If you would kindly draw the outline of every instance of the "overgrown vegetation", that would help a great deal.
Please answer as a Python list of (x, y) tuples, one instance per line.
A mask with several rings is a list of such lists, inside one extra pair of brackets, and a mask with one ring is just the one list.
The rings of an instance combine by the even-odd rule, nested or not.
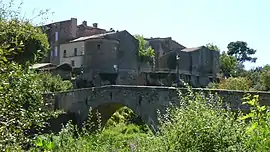
[(249, 104), (253, 109), (250, 113), (246, 114), (238, 113), (238, 114), (222, 108), (224, 106), (221, 101), (217, 96), (200, 93), (195, 93), (191, 90), (185, 94), (180, 94), (180, 101), (182, 106), (169, 108), (167, 114), (160, 117), (161, 126), (159, 132), (155, 135), (151, 133), (143, 131), (138, 126), (131, 124), (127, 125), (125, 121), (113, 126), (109, 126), (103, 130), (94, 134), (90, 133), (85, 129), (76, 137), (73, 136), (78, 133), (77, 128), (69, 124), (57, 135), (43, 135), (38, 137), (32, 150), (72, 151), (246, 151), (268, 151), (270, 147), (268, 139), (269, 135), (269, 113), (267, 108), (258, 104), (258, 96), (248, 96), (244, 99), (247, 101), (243, 104)]
[[(244, 64), (246, 62), (256, 62), (257, 58), (258, 57), (254, 57), (256, 50), (249, 47), (247, 43), (242, 41), (237, 41), (235, 42), (230, 42), (227, 47), (228, 49), (227, 51), (223, 51), (220, 55), (220, 71), (218, 75), (219, 83), (213, 83), (209, 84), (209, 88), (227, 89), (234, 90), (240, 90), (263, 91), (270, 91), (270, 69), (268, 64), (263, 67), (257, 67), (253, 69), (246, 70)], [(218, 47), (212, 44), (205, 45), (211, 50), (219, 50)]]
[(70, 89), (72, 86), (70, 82), (62, 81), (60, 77), (55, 77), (50, 74), (38, 73), (28, 68), (30, 64), (38, 61), (47, 53), (48, 43), (46, 35), (42, 33), (40, 29), (31, 25), (28, 20), (19, 19), (17, 10), (12, 10), (13, 5), (13, 1), (10, 2), (9, 7), (6, 7), (1, 0), (1, 7), (0, 32), (0, 118), (1, 122), (0, 131), (1, 135), (0, 140), (0, 149), (10, 149), (15, 150), (18, 148), (26, 148), (31, 146), (31, 141), (36, 134), (39, 134), (42, 129), (47, 126), (47, 120), (58, 115), (61, 112), (52, 110), (49, 103), (44, 102), (42, 94), (46, 92), (52, 92), (66, 90)]
[(144, 38), (144, 37), (139, 35), (135, 35), (135, 38), (138, 40), (139, 44), (139, 54), (138, 59), (140, 62), (153, 64), (154, 60), (153, 60), (155, 56), (155, 52), (153, 48), (147, 44), (147, 42)]
[[(60, 77), (57, 77), (47, 73), (37, 73), (29, 68), (29, 64), (33, 63), (39, 59), (35, 56), (41, 56), (46, 52), (48, 42), (42, 32), (30, 24), (20, 20), (16, 15), (8, 16), (13, 11), (2, 9), (0, 16), (0, 98), (0, 118), (1, 122), (0, 129), (0, 148), (4, 151), (21, 151), (25, 150), (34, 151), (146, 151), (248, 151), (270, 151), (270, 146), (269, 137), (270, 113), (267, 107), (258, 105), (258, 96), (247, 96), (244, 104), (248, 104), (253, 108), (249, 114), (235, 113), (221, 107), (225, 106), (217, 96), (200, 93), (194, 93), (189, 87), (189, 92), (183, 94), (180, 92), (179, 98), (180, 106), (168, 108), (168, 114), (160, 116), (160, 130), (154, 136), (144, 124), (136, 125), (132, 123), (136, 117), (134, 113), (128, 108), (123, 108), (114, 114), (104, 129), (98, 128), (98, 132), (90, 132), (87, 128), (93, 124), (89, 120), (81, 130), (69, 123), (64, 127), (60, 133), (45, 134), (41, 134), (42, 129), (47, 125), (47, 120), (58, 115), (61, 111), (54, 111), (50, 106), (50, 102), (45, 102), (42, 95), (43, 93), (67, 90), (73, 87), (69, 81), (62, 81)], [(221, 83), (212, 85), (218, 88), (248, 90), (251, 88), (266, 90), (270, 90), (269, 74), (269, 66), (250, 71), (241, 70), (241, 66), (237, 66), (235, 75), (229, 74), (222, 79)], [(145, 49), (146, 42), (140, 36), (140, 56), (145, 57), (144, 61), (151, 61), (150, 58), (153, 58), (153, 50), (149, 49)], [(243, 59), (248, 54), (236, 52), (236, 57), (237, 65), (242, 65), (243, 60), (254, 61), (254, 58)], [(247, 48), (245, 43), (230, 43), (231, 50), (242, 44), (243, 48)], [(231, 53), (227, 54), (229, 58), (234, 57)], [(212, 49), (216, 49), (218, 47), (211, 45)], [(15, 57), (22, 56), (23, 60)], [(251, 50), (251, 55), (255, 50)]]

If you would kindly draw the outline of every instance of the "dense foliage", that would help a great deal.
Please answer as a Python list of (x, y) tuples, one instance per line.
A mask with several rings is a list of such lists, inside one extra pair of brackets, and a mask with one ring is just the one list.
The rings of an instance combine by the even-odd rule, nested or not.
[[(200, 93), (194, 93), (189, 87), (189, 92), (182, 94), (180, 91), (179, 100), (181, 106), (177, 106), (168, 108), (168, 114), (160, 116), (160, 130), (154, 135), (144, 124), (136, 125), (132, 123), (136, 117), (134, 113), (129, 109), (125, 107), (116, 112), (108, 122), (105, 129), (98, 128), (98, 132), (90, 132), (87, 128), (94, 122), (88, 121), (80, 131), (70, 123), (63, 127), (62, 131), (58, 134), (39, 134), (47, 124), (47, 120), (56, 116), (61, 112), (52, 110), (50, 101), (44, 101), (42, 93), (69, 90), (72, 86), (69, 81), (62, 81), (60, 77), (56, 77), (48, 73), (38, 73), (28, 68), (27, 61), (33, 62), (38, 60), (47, 50), (48, 44), (46, 36), (39, 30), (27, 22), (22, 21), (15, 17), (6, 15), (13, 12), (5, 10), (3, 6), (0, 15), (0, 118), (1, 122), (0, 129), (0, 148), (4, 151), (22, 151), (26, 149), (32, 151), (169, 151), (251, 151), (270, 151), (270, 145), (269, 139), (270, 131), (270, 113), (267, 107), (258, 105), (258, 96), (252, 97), (247, 95), (245, 104), (249, 104), (252, 108), (251, 112), (245, 115), (241, 113), (234, 113), (229, 110), (220, 108), (224, 106), (217, 96)], [(246, 47), (246, 43), (235, 42), (228, 45), (229, 53), (221, 55), (223, 73), (229, 78), (223, 78), (220, 83), (216, 83), (211, 86), (226, 89), (242, 90), (257, 89), (266, 90), (270, 89), (270, 70), (269, 65), (257, 70), (244, 70), (242, 62), (247, 61), (253, 61), (256, 59), (249, 57), (257, 51)], [(154, 52), (152, 48), (147, 46), (146, 42), (141, 36), (137, 36), (139, 43), (139, 52), (140, 60), (144, 62), (153, 62)], [(218, 47), (212, 44), (208, 44), (209, 49), (217, 51)], [(15, 16), (18, 14), (15, 10)]]
[(135, 35), (135, 38), (138, 40), (139, 44), (139, 54), (138, 58), (140, 62), (147, 63), (148, 63), (152, 64), (153, 62), (153, 60), (155, 56), (155, 52), (153, 48), (147, 44), (147, 42), (144, 38), (144, 37), (139, 35)]
[(235, 42), (230, 42), (227, 47), (228, 49), (228, 55), (234, 56), (237, 60), (238, 61), (242, 63), (246, 61), (255, 62), (256, 62), (257, 58), (252, 56), (256, 53), (256, 50), (248, 47), (247, 43), (242, 41), (237, 41)]
[(225, 52), (221, 52), (223, 53), (220, 56), (220, 68), (222, 73), (223, 73), (225, 77), (227, 77), (235, 75), (237, 67), (237, 60), (234, 58), (236, 57), (230, 56)]
[(12, 10), (13, 6), (13, 2), (12, 0), (7, 8), (0, 2), (1, 7), (0, 18), (0, 121), (1, 119), (0, 131), (1, 135), (0, 140), (0, 147), (2, 150), (6, 149), (10, 149), (14, 150), (19, 147), (24, 148), (31, 146), (33, 138), (45, 127), (48, 125), (47, 120), (58, 115), (60, 111), (54, 111), (51, 106), (51, 101), (44, 101), (43, 93), (59, 91), (71, 89), (72, 85), (70, 82), (62, 81), (60, 77), (55, 77), (50, 74), (38, 73), (30, 69), (28, 63), (32, 63), (39, 60), (47, 53), (48, 47), (48, 41), (46, 36), (40, 29), (33, 26), (27, 20), (23, 20), (18, 17), (18, 13), (16, 10)]
[(23, 16), (21, 11), (22, 7), (22, 3), (17, 5), (14, 0), (8, 0), (6, 1), (0, 1), (0, 55), (1, 61), (7, 62), (8, 61), (14, 61), (17, 63), (24, 64), (28, 62), (32, 63), (40, 61), (47, 53), (49, 49), (49, 45), (48, 40), (46, 34), (43, 33), (41, 29), (33, 24), (33, 18), (40, 19), (38, 18), (45, 19), (48, 12), (48, 10), (42, 10), (38, 13), (34, 15), (32, 19), (27, 17)]
[(58, 112), (54, 112), (50, 107), (51, 102), (44, 102), (42, 94), (46, 92), (53, 92), (62, 90), (66, 90), (71, 88), (71, 83), (63, 82), (59, 77), (55, 78), (49, 74), (37, 73), (28, 69), (23, 69), (22, 66), (18, 65), (14, 63), (12, 63), (1, 66), (0, 81), (0, 112), (1, 126), (0, 131), (1, 135), (0, 140), (1, 150), (5, 146), (11, 146), (14, 144), (27, 145), (31, 139), (30, 135), (33, 133), (39, 133), (35, 131), (38, 131), (46, 125), (46, 121), (50, 118), (56, 116)]
[(246, 90), (246, 91), (250, 90), (251, 86), (251, 82), (248, 78), (242, 77), (235, 77), (237, 78), (230, 77), (230, 78), (219, 80), (221, 81), (217, 84), (210, 84), (209, 86), (213, 88), (221, 89), (238, 90)]
[[(212, 83), (207, 87), (213, 88), (226, 89), (239, 90), (266, 91), (270, 91), (270, 70), (269, 65), (262, 67), (257, 67), (253, 69), (246, 70), (244, 64), (246, 62), (256, 62), (257, 58), (253, 57), (257, 51), (255, 49), (249, 48), (247, 43), (242, 41), (235, 41), (228, 44), (228, 51), (223, 51), (220, 55), (220, 73), (218, 73), (219, 83)], [(212, 44), (208, 44), (207, 47), (211, 49), (219, 48)]]
[(42, 33), (41, 29), (33, 26), (29, 23), (23, 21), (15, 20), (6, 21), (4, 20), (0, 21), (0, 32), (1, 30), (0, 39), (0, 43), (5, 50), (3, 53), (7, 60), (12, 61), (14, 61), (21, 64), (25, 64), (28, 61), (32, 63), (38, 61), (40, 61), (47, 53), (49, 49), (49, 44), (46, 35)]

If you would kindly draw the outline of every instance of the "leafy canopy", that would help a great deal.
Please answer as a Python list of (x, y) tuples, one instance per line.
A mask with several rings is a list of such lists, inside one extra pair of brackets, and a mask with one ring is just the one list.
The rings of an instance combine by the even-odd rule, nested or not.
[(44, 34), (40, 28), (34, 25), (34, 19), (41, 18), (41, 20), (47, 19), (45, 18), (49, 10), (42, 10), (37, 14), (31, 14), (33, 15), (37, 15), (32, 18), (28, 17), (21, 17), (22, 11), (21, 13), (22, 3), (17, 5), (14, 0), (10, 0), (6, 1), (0, 1), (0, 59), (0, 63), (14, 61), (20, 64), (24, 64), (28, 61), (32, 63), (40, 61), (49, 49), (49, 45), (48, 40), (46, 34)]
[(233, 56), (237, 59), (237, 61), (242, 63), (246, 61), (252, 62), (256, 62), (257, 58), (256, 57), (252, 57), (256, 52), (256, 50), (248, 47), (247, 43), (242, 41), (238, 41), (234, 42), (230, 42), (227, 47), (228, 49), (228, 55)]
[(233, 75), (234, 74), (235, 74), (237, 67), (237, 61), (235, 57), (231, 56), (230, 57), (227, 53), (226, 55), (226, 52), (222, 52), (221, 56), (220, 57), (220, 67), (221, 71), (225, 77), (228, 77)]
[(0, 44), (2, 44), (1, 48), (5, 48), (5, 52), (1, 51), (1, 55), (5, 60), (6, 61), (14, 61), (21, 64), (25, 64), (28, 60), (31, 64), (32, 63), (39, 61), (46, 55), (49, 49), (49, 44), (46, 35), (42, 33), (41, 29), (38, 28), (31, 25), (30, 23), (22, 21), (17, 20), (13, 20), (7, 21), (4, 20), (0, 21), (0, 32), (1, 30), (0, 39)]

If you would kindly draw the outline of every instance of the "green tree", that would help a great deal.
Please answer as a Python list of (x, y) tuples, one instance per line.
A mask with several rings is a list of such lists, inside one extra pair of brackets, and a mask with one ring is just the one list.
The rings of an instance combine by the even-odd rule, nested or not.
[(58, 112), (53, 110), (50, 106), (50, 102), (44, 102), (42, 94), (46, 92), (62, 91), (70, 89), (72, 88), (71, 82), (62, 81), (58, 76), (56, 78), (49, 74), (38, 74), (26, 68), (26, 70), (17, 64), (11, 63), (1, 67), (0, 80), (0, 121), (1, 119), (0, 131), (1, 135), (0, 140), (0, 144), (1, 149), (4, 149), (1, 146), (14, 146), (15, 144), (24, 145), (29, 144), (31, 140), (31, 136), (28, 136), (31, 134), (30, 130), (34, 129), (38, 131), (46, 125), (46, 122), (49, 118), (57, 116)]
[(232, 56), (229, 56), (226, 52), (222, 52), (221, 56), (220, 57), (220, 67), (221, 71), (225, 77), (229, 77), (235, 74), (237, 69), (237, 63), (238, 65), (236, 58)]
[(7, 20), (3, 20), (1, 21), (0, 22), (0, 32), (1, 30), (0, 39), (0, 44), (3, 44), (2, 48), (3, 48), (7, 51), (9, 51), (4, 54), (3, 54), (7, 60), (5, 61), (14, 61), (21, 64), (25, 64), (27, 60), (31, 63), (33, 63), (41, 60), (48, 51), (49, 49), (49, 45), (47, 37), (41, 30), (41, 29), (33, 26), (29, 23), (23, 21), (15, 20), (5, 21)]
[(269, 91), (270, 89), (270, 65), (266, 65), (266, 67), (265, 65), (261, 73), (260, 78), (260, 82), (263, 89), (264, 90), (265, 90)]
[(242, 63), (246, 61), (252, 62), (256, 62), (257, 58), (256, 57), (252, 57), (256, 52), (256, 50), (248, 47), (247, 43), (242, 41), (238, 41), (234, 42), (230, 42), (227, 47), (228, 49), (228, 50), (227, 54), (231, 56), (234, 56), (237, 60), (237, 61)]
[[(38, 131), (46, 125), (46, 121), (52, 117), (57, 116), (58, 112), (53, 110), (50, 106), (51, 105), (50, 101), (46, 102), (43, 98), (43, 93), (46, 92), (63, 91), (71, 88), (72, 86), (71, 82), (63, 81), (58, 77), (55, 77), (49, 74), (37, 73), (29, 69), (29, 65), (24, 63), (29, 61), (32, 62), (36, 61), (47, 51), (48, 45), (48, 41), (46, 35), (42, 34), (41, 30), (35, 27), (28, 21), (20, 19), (18, 15), (20, 12), (11, 9), (14, 8), (12, 0), (11, 1), (8, 7), (1, 7), (0, 16), (0, 121), (1, 119), (0, 128), (0, 148), (5, 151), (10, 151), (4, 149), (11, 148), (15, 151), (17, 145), (28, 146), (33, 138), (33, 130)], [(3, 6), (4, 1), (0, 1), (0, 6)]]
[(206, 46), (209, 50), (220, 51), (220, 50), (217, 45), (212, 44), (214, 43), (209, 43), (207, 44), (206, 45)]
[(14, 61), (21, 64), (25, 64), (27, 60), (31, 63), (38, 61), (46, 54), (49, 49), (49, 45), (48, 40), (46, 34), (43, 34), (42, 30), (38, 27), (34, 25), (35, 19), (39, 19), (43, 20), (47, 18), (47, 13), (48, 15), (49, 10), (42, 10), (36, 14), (32, 14), (33, 18), (21, 16), (21, 12), (22, 4), (17, 5), (14, 0), (8, 0), (6, 1), (0, 1), (0, 42), (0, 55), (1, 57), (0, 62)]
[(155, 52), (153, 48), (147, 44), (147, 42), (144, 38), (144, 37), (139, 35), (135, 35), (135, 38), (138, 40), (139, 44), (139, 56), (138, 58), (140, 62), (144, 62), (144, 63), (148, 62), (149, 63), (153, 63), (153, 60), (155, 56)]

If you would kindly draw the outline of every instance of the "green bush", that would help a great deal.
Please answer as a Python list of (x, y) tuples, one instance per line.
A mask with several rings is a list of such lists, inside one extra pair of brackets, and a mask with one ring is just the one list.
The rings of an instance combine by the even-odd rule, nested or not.
[(245, 133), (247, 136), (245, 143), (247, 149), (255, 151), (269, 151), (270, 149), (270, 113), (266, 106), (260, 106), (259, 101), (259, 96), (257, 95), (252, 97), (251, 95), (247, 95), (244, 99), (246, 100), (245, 104), (248, 104), (251, 108), (251, 112), (242, 117), (238, 118), (241, 120), (246, 120), (249, 122), (246, 128), (245, 129)]
[(42, 94), (45, 92), (57, 91), (69, 89), (71, 85), (66, 82), (62, 82), (59, 78), (55, 78), (47, 74), (38, 74), (28, 69), (24, 69), (20, 66), (14, 63), (2, 65), (0, 70), (0, 115), (1, 123), (0, 134), (1, 132), (0, 143), (1, 149), (4, 149), (10, 146), (12, 147), (16, 144), (17, 145), (23, 145), (25, 146), (30, 143), (32, 138), (31, 136), (34, 130), (38, 131), (46, 125), (46, 121), (50, 118), (57, 115), (59, 113), (50, 109), (50, 103), (45, 103)]
[(231, 78), (223, 79), (219, 82), (221, 83), (216, 84), (212, 84), (208, 86), (210, 87), (220, 89), (237, 90), (248, 90), (252, 87), (251, 84), (252, 84), (250, 80), (248, 78), (242, 77), (229, 77)]
[[(243, 122), (237, 121), (235, 119), (235, 114), (224, 109), (220, 109), (222, 105), (218, 99), (214, 96), (207, 97), (202, 94), (194, 93), (190, 92), (189, 94), (185, 95), (181, 95), (181, 107), (176, 107), (169, 110), (169, 114), (163, 117), (162, 125), (161, 128), (160, 135), (156, 137), (156, 141), (148, 143), (147, 145), (143, 144), (142, 147), (151, 148), (151, 145), (157, 144), (156, 145), (153, 150), (158, 151), (239, 151), (244, 148), (244, 136), (243, 136), (245, 125)], [(142, 143), (146, 143), (148, 142), (141, 142)]]
[(54, 76), (50, 73), (42, 72), (43, 73), (38, 73), (37, 76), (41, 81), (41, 85), (43, 86), (44, 90), (43, 92), (45, 93), (48, 92), (57, 92), (62, 91), (69, 90), (72, 88), (72, 84), (71, 81), (67, 80), (65, 80), (63, 81), (61, 77), (59, 75), (55, 76)]
[(139, 57), (138, 55), (138, 59), (140, 62), (153, 64), (153, 59), (155, 56), (155, 51), (152, 47), (148, 45), (146, 40), (145, 40), (143, 36), (137, 35), (135, 35), (135, 37), (138, 41), (139, 42), (138, 53)]

